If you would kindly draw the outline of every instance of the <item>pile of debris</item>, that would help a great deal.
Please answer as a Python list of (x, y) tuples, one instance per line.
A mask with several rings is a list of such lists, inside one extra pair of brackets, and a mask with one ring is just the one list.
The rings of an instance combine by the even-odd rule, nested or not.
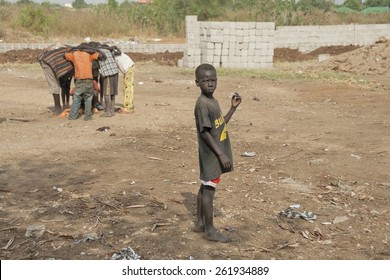
[(374, 44), (364, 47), (359, 48), (353, 51), (339, 55), (322, 62), (323, 67), (330, 70), (346, 72), (357, 74), (370, 75), (380, 75), (388, 73), (390, 70), (390, 41), (385, 38), (381, 38)]

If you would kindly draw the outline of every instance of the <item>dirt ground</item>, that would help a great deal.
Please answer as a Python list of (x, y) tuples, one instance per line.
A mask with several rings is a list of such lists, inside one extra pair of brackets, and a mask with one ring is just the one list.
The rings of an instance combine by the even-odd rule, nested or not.
[[(215, 200), (215, 225), (234, 241), (225, 244), (206, 241), (202, 234), (193, 232), (198, 184), (197, 143), (193, 111), (199, 92), (194, 83), (193, 70), (169, 66), (160, 59), (136, 59), (135, 110), (134, 114), (118, 113), (113, 118), (100, 118), (97, 112), (91, 122), (85, 122), (82, 118), (72, 121), (52, 115), (53, 101), (38, 63), (20, 59), (17, 63), (4, 60), (5, 53), (0, 56), (0, 97), (0, 259), (108, 259), (128, 246), (142, 259), (231, 259), (238, 260), (261, 259), (390, 259), (390, 217), (389, 212), (390, 192), (390, 98), (389, 41), (362, 48), (355, 48), (332, 55), (331, 60), (320, 63), (315, 59), (307, 60), (301, 57), (295, 64), (282, 59), (278, 55), (296, 50), (276, 50), (274, 69), (265, 71), (220, 71), (216, 96), (224, 112), (228, 111), (230, 95), (237, 90), (244, 100), (228, 125), (234, 155), (235, 171), (222, 176)], [(296, 211), (310, 211), (317, 215), (314, 221), (284, 217), (281, 212), (293, 204), (300, 204)], [(256, 152), (254, 157), (243, 156), (245, 152)], [(119, 96), (116, 105), (121, 108), (123, 98)], [(29, 230), (32, 225), (39, 230)], [(15, 53), (16, 58), (24, 55)]]

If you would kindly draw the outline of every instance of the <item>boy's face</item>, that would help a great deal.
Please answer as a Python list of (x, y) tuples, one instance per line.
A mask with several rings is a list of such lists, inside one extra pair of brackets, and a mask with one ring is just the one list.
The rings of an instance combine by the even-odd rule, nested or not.
[(205, 71), (201, 71), (199, 77), (197, 77), (196, 84), (200, 89), (202, 94), (211, 96), (214, 92), (216, 90), (217, 84), (217, 78), (216, 71), (210, 70), (203, 70)]

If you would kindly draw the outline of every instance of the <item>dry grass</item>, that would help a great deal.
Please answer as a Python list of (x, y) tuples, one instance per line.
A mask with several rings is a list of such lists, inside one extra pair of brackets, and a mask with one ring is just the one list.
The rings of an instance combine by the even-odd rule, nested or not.
[[(12, 42), (24, 42), (29, 40), (38, 41), (47, 41), (54, 38), (66, 38), (67, 41), (73, 41), (82, 39), (89, 37), (98, 40), (109, 38), (126, 39), (137, 38), (143, 41), (147, 41), (151, 38), (171, 38), (170, 41), (175, 42), (184, 42), (185, 35), (183, 28), (179, 28), (180, 32), (174, 32), (161, 34), (157, 31), (152, 19), (142, 15), (137, 18), (137, 13), (129, 14), (128, 10), (120, 9), (114, 13), (107, 10), (92, 8), (77, 10), (72, 10), (58, 7), (56, 8), (42, 8), (49, 9), (45, 14), (48, 18), (49, 25), (45, 34), (40, 33), (21, 26), (18, 22), (20, 15), (25, 7), (18, 5), (9, 5), (7, 6), (0, 6), (0, 40)], [(211, 20), (218, 21), (275, 21), (277, 25), (281, 26), (286, 25), (329, 25), (359, 23), (360, 24), (371, 24), (390, 23), (390, 13), (374, 15), (350, 14), (337, 14), (331, 11), (314, 11), (310, 13), (295, 12), (295, 13), (282, 12), (273, 18), (272, 14), (266, 15), (256, 14), (257, 11), (241, 10), (236, 12), (230, 11), (219, 17)], [(32, 39), (26, 33), (33, 34), (37, 40)]]

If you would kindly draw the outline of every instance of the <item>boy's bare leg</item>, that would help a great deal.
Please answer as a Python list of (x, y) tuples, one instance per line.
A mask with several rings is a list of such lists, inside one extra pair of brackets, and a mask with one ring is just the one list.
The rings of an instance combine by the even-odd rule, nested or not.
[(111, 113), (111, 116), (115, 116), (115, 95), (112, 95), (110, 96), (111, 100), (111, 104), (110, 102), (111, 106), (110, 109)]
[(104, 97), (105, 102), (103, 103), (105, 104), (104, 109), (104, 113), (99, 116), (103, 117), (110, 117), (112, 116), (111, 111), (111, 101), (110, 96), (106, 95)]
[(198, 192), (197, 199), (197, 220), (194, 229), (195, 232), (204, 232), (205, 230), (204, 217), (202, 204), (203, 200), (203, 191), (204, 187), (205, 186), (201, 185)]
[(61, 104), (60, 99), (60, 94), (53, 94), (54, 104), (54, 114), (57, 115), (61, 114), (62, 112)]
[(69, 108), (70, 108), (69, 103), (70, 97), (69, 90), (67, 91), (62, 90), (61, 92), (62, 106), (63, 110), (65, 110)]
[(69, 109), (70, 107), (70, 94), (69, 92), (65, 94), (65, 109)]
[(61, 96), (62, 106), (63, 110), (67, 109), (65, 107), (65, 101), (66, 103), (65, 98), (65, 94), (62, 89), (61, 87)]
[(213, 224), (213, 200), (215, 193), (215, 188), (208, 186), (204, 186), (203, 190), (202, 201), (202, 210), (204, 215), (205, 221), (205, 231), (206, 239), (213, 241), (222, 242), (229, 242), (232, 240), (231, 239), (223, 235), (216, 230)]
[(93, 112), (96, 107), (96, 105), (98, 101), (98, 95), (96, 94), (93, 95), (92, 104), (92, 110)]

